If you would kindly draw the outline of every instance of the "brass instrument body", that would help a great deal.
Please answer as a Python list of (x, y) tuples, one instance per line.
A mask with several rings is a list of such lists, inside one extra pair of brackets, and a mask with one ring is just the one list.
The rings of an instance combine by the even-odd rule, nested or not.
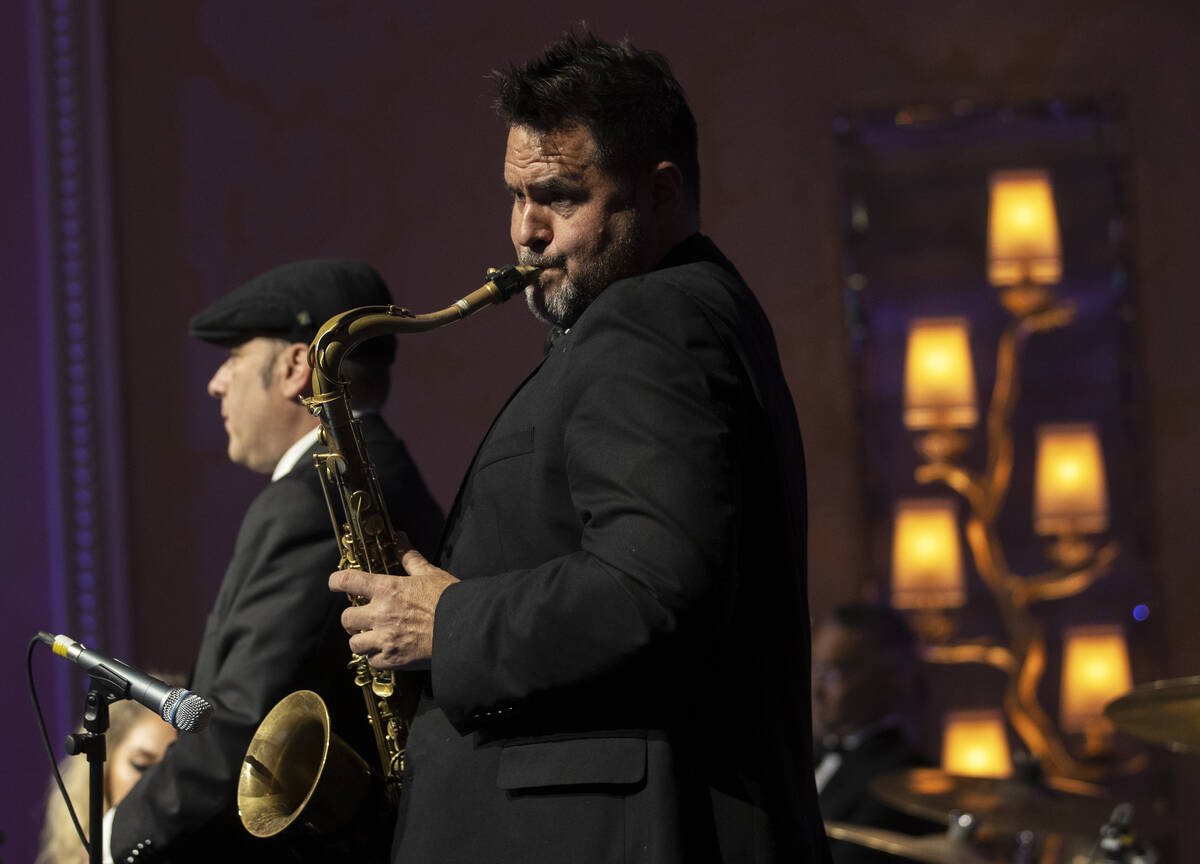
[[(366, 462), (366, 471), (354, 476), (350, 466), (360, 464), (341, 455), (345, 451), (331, 441), (327, 427), (322, 427), (321, 441), (330, 446), (330, 453), (313, 455), (339, 542), (339, 569), (359, 569), (374, 573), (404, 575), (399, 563), (401, 546), (384, 506), (378, 480), (372, 467)], [(365, 656), (353, 654), (348, 666), (363, 695), (368, 719), (377, 748), (388, 797), (397, 804), (403, 769), (407, 727), (416, 706), (417, 687), (397, 688), (397, 675), (393, 671), (372, 669)], [(365, 454), (360, 422), (351, 415), (346, 431), (349, 444), (359, 453)], [(331, 402), (317, 403), (314, 398), (305, 402), (323, 421)], [(359, 606), (365, 599), (351, 594), (349, 602)], [(338, 525), (334, 501), (340, 508), (344, 521)], [(337, 398), (348, 408), (348, 400), (342, 396)]]
[[(397, 306), (371, 306), (350, 310), (330, 319), (320, 328), (309, 349), (313, 395), (303, 402), (320, 419), (319, 439), (329, 451), (314, 456), (340, 551), (339, 568), (405, 576), (399, 559), (408, 547), (407, 538), (393, 529), (378, 479), (350, 402), (349, 381), (341, 377), (342, 362), (358, 344), (381, 335), (427, 331), (453, 323), (489, 305), (502, 302), (535, 279), (541, 268), (519, 266), (487, 271), (488, 283), (443, 310), (419, 316)], [(361, 761), (343, 755), (355, 752), (328, 729), (328, 710), (318, 695), (299, 690), (279, 702), (256, 732), (243, 762), (237, 797), (240, 819), (249, 832), (263, 838), (281, 832), (304, 814), (326, 809), (325, 798), (338, 795), (350, 776), (359, 778), (358, 787), (376, 787), (380, 778)], [(408, 730), (420, 692), (405, 673), (372, 669), (365, 656), (353, 655), (349, 666), (362, 693), (380, 758), (382, 780), (393, 805), (399, 798)], [(299, 745), (287, 739), (287, 729), (324, 730), (323, 746)], [(303, 789), (283, 789), (287, 777), (302, 778)], [(284, 761), (300, 760), (315, 763), (298, 768)], [(350, 604), (361, 605), (362, 597), (350, 596)], [(325, 823), (305, 815), (305, 823)], [(322, 832), (338, 827), (322, 824)]]

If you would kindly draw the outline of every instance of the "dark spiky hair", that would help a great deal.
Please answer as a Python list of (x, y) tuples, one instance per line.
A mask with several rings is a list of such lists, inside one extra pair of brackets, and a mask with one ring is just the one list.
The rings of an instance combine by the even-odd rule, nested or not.
[(580, 33), (569, 32), (531, 61), (491, 73), (496, 86), (496, 110), (509, 126), (524, 126), (544, 134), (577, 126), (585, 126), (596, 142), (604, 169), (617, 179), (632, 180), (645, 169), (662, 161), (674, 162), (681, 171), (687, 192), (699, 204), (699, 172), (696, 123), (681, 87), (662, 53), (637, 48), (627, 39), (615, 44), (603, 41), (584, 27)]

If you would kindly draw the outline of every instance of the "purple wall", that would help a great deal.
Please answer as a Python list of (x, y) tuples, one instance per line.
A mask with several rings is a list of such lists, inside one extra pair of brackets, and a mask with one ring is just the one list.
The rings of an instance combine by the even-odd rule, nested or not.
[[(6, 401), (5, 421), (0, 426), (0, 446), (5, 462), (4, 504), (0, 520), (5, 558), (3, 574), (4, 597), (0, 607), (0, 701), (5, 710), (0, 726), (6, 747), (0, 766), (0, 828), (7, 838), (0, 848), (0, 860), (11, 862), (33, 860), (34, 838), (50, 773), (26, 687), (26, 645), (38, 629), (50, 629), (56, 624), (48, 541), (46, 461), (49, 454), (44, 444), (44, 383), (38, 372), (42, 363), (38, 215), (35, 199), (34, 102), (31, 94), (29, 22), (25, 3), (11, 3), (0, 6), (0, 110), (4, 131), (0, 141), (0, 268), (4, 314), (0, 316), (0, 344), (4, 345)], [(63, 668), (40, 655), (35, 664), (39, 695), (49, 716), (52, 741), (60, 744), (65, 725), (55, 721), (71, 709), (57, 698), (66, 682)]]
[[(1149, 390), (1156, 548), (1170, 658), (1155, 677), (1196, 673), (1200, 658), (1191, 575), (1200, 547), (1190, 516), (1200, 509), (1200, 360), (1193, 349), (1197, 311), (1193, 238), (1200, 233), (1197, 92), (1194, 50), (1200, 30), (1190, 4), (1128, 4), (1118, 0), (879, 4), (806, 2), (692, 3), (683, 19), (632, 0), (512, 4), (124, 0), (110, 7), (113, 157), (128, 505), (135, 661), (187, 670), (243, 507), (261, 480), (226, 463), (221, 422), (202, 389), (219, 355), (184, 337), (187, 316), (244, 278), (297, 256), (349, 255), (375, 262), (402, 303), (419, 312), (440, 308), (480, 284), (483, 267), (511, 261), (500, 175), (504, 132), (490, 114), (486, 70), (526, 56), (581, 17), (606, 37), (629, 35), (668, 54), (690, 96), (700, 124), (705, 228), (742, 269), (772, 318), (807, 443), (811, 508), (812, 601), (816, 613), (854, 595), (866, 564), (853, 427), (853, 380), (847, 355), (832, 118), (838, 110), (969, 99), (992, 103), (1112, 97), (1131, 128), (1131, 189), (1143, 355)], [(540, 334), (523, 309), (514, 303), (447, 330), (404, 340), (388, 412), (445, 504), (493, 412), (540, 352)], [(5, 123), (20, 128), (22, 29), (3, 26)], [(37, 430), (6, 429), (5, 442), (32, 457), (20, 467), (30, 501), (38, 497)], [(22, 255), (25, 210), (7, 194), (3, 212), (19, 242), (6, 244), (5, 274), (33, 272)], [(29, 339), (17, 322), (32, 315), (32, 299), (10, 287), (5, 329), (10, 349)], [(28, 191), (28, 151), (19, 148), (4, 164), (5, 188)], [(18, 764), (12, 787), (41, 790), (44, 764)], [(39, 504), (22, 510), (18, 537), (37, 536)], [(40, 602), (23, 575), (8, 595), (21, 605)], [(42, 571), (35, 545), (15, 573)], [(6, 737), (33, 749), (23, 722)], [(27, 842), (11, 822), (12, 861)], [(32, 403), (40, 397), (37, 381), (17, 379)], [(22, 793), (0, 812), (17, 813), (33, 799)]]

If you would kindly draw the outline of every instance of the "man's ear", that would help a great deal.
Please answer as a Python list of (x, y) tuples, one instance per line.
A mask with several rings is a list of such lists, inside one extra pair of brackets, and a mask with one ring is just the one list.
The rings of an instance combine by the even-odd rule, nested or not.
[(289, 399), (296, 399), (307, 391), (311, 383), (311, 369), (308, 363), (308, 345), (303, 343), (291, 343), (282, 351), (278, 362), (282, 364), (279, 381), (285, 397)]
[(661, 161), (651, 169), (649, 179), (652, 204), (656, 213), (665, 215), (678, 213), (685, 205), (684, 183), (681, 171), (675, 163), (668, 161)]

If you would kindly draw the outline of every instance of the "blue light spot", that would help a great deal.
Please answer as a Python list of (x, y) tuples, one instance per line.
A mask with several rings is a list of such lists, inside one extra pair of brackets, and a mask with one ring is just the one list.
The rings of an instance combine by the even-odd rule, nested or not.
[(1138, 604), (1133, 609), (1132, 614), (1134, 619), (1138, 621), (1145, 621), (1149, 616), (1149, 607), (1144, 604)]

